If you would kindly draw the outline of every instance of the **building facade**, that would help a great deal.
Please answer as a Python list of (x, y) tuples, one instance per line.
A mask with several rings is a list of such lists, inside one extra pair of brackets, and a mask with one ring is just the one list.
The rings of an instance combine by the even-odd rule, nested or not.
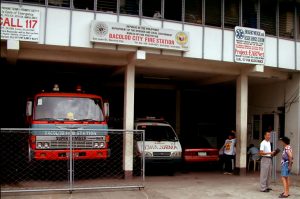
[[(110, 71), (111, 78), (123, 73), (124, 89), (122, 117), (124, 129), (134, 129), (135, 104), (139, 103), (135, 97), (135, 89), (140, 88), (158, 90), (173, 90), (175, 100), (173, 116), (177, 132), (183, 135), (187, 131), (182, 123), (184, 109), (181, 101), (184, 97), (186, 88), (200, 89), (206, 85), (233, 83), (235, 90), (235, 104), (233, 108), (238, 141), (237, 154), (237, 166), (242, 171), (246, 169), (246, 150), (249, 143), (259, 144), (267, 127), (271, 125), (277, 133), (276, 137), (287, 136), (291, 138), (291, 144), (295, 152), (293, 172), (299, 175), (300, 171), (300, 64), (300, 4), (299, 0), (212, 0), (83, 0), (9, 0), (1, 1), (1, 60), (10, 67), (36, 62), (47, 63), (61, 63), (70, 69), (72, 64), (87, 65)], [(131, 137), (124, 137), (125, 159), (124, 170), (130, 172), (132, 168), (132, 155), (130, 149)], [(200, 119), (194, 123), (202, 123)], [(152, 78), (152, 82), (145, 80)], [(277, 163), (279, 170), (279, 157)]]

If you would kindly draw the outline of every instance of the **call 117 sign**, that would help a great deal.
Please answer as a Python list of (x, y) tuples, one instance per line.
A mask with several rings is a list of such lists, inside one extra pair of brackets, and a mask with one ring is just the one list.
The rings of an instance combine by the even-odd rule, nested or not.
[(13, 7), (1, 6), (1, 19), (0, 23), (1, 27), (1, 39), (6, 40), (13, 39), (11, 40), (29, 41), (38, 42), (39, 38), (40, 15), (40, 11), (36, 9), (21, 8)]

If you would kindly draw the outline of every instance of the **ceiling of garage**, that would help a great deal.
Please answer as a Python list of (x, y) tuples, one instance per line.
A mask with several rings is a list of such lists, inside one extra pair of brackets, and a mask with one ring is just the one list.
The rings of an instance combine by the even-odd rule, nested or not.
[[(112, 80), (123, 81), (124, 73), (124, 66), (128, 63), (130, 55), (135, 52), (126, 51), (106, 50), (96, 49), (74, 48), (28, 44), (26, 43), (21, 45), (21, 49), (18, 55), (17, 67), (21, 67), (16, 71), (33, 70), (42, 70), (43, 73), (62, 76), (67, 75), (80, 78), (84, 77), (89, 78), (93, 77)], [(181, 84), (194, 85), (203, 85), (229, 82), (233, 83), (242, 70), (249, 70), (253, 65), (242, 64), (229, 62), (223, 62), (210, 60), (186, 58), (177, 56), (154, 54), (146, 54), (146, 60), (136, 60), (136, 77), (137, 83)], [(249, 82), (251, 84), (271, 83), (281, 81), (287, 79), (288, 75), (287, 71), (281, 71), (265, 67), (265, 73), (250, 73)], [(5, 51), (2, 51), (0, 56), (5, 58)], [(26, 68), (22, 67), (26, 64)]]

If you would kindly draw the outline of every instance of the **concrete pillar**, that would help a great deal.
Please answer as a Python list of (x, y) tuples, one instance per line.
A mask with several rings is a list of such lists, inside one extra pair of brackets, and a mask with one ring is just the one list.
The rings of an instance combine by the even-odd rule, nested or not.
[[(285, 136), (289, 137), (291, 142), (290, 144), (293, 150), (293, 156), (294, 160), (293, 162), (292, 173), (299, 175), (300, 173), (300, 99), (299, 101), (300, 95), (300, 75), (299, 73), (297, 74), (293, 74), (292, 78), (290, 79), (286, 82), (285, 93), (286, 104), (285, 123)], [(294, 99), (296, 100), (291, 100)]]
[(178, 90), (176, 92), (176, 129), (175, 129), (178, 136), (180, 135), (180, 131), (181, 117), (181, 92), (182, 91)]
[(246, 173), (247, 151), (247, 128), (248, 96), (248, 77), (246, 73), (242, 73), (237, 79), (236, 86), (236, 129), (237, 135), (236, 158), (236, 167), (238, 168), (239, 172), (241, 175), (245, 175)]
[[(124, 121), (123, 128), (127, 130), (133, 130), (134, 128), (134, 102), (135, 80), (135, 64), (136, 56), (135, 54), (128, 56), (128, 63), (125, 69), (124, 102)], [(125, 179), (132, 178), (133, 164), (133, 146), (134, 142), (133, 137), (133, 133), (131, 132), (126, 132), (123, 137), (123, 163), (124, 175)]]

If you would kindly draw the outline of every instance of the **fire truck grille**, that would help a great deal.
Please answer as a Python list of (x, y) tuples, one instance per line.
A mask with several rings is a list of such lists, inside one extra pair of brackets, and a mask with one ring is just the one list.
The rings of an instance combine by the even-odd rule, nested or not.
[(153, 152), (153, 156), (157, 156), (155, 157), (160, 156), (170, 156), (171, 154), (171, 152)]
[[(66, 141), (51, 141), (50, 144), (50, 148), (53, 149), (61, 149), (70, 148), (70, 142)], [(91, 141), (73, 141), (72, 144), (72, 148), (93, 148), (93, 142)]]

